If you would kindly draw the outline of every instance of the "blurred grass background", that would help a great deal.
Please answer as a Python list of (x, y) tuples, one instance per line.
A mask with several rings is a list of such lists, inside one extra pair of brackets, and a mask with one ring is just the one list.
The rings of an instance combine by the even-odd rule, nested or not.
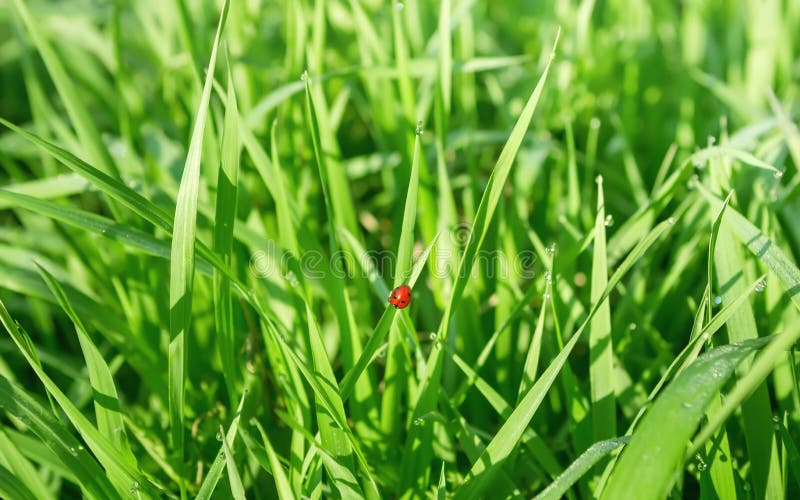
[[(0, 339), (2, 418), (0, 489), (8, 497), (130, 496), (311, 497), (531, 496), (556, 483), (572, 497), (614, 496), (639, 479), (653, 488), (642, 496), (790, 498), (800, 490), (798, 357), (788, 347), (800, 336), (796, 269), (800, 247), (800, 135), (797, 131), (800, 3), (775, 0), (654, 2), (634, 1), (503, 2), (406, 0), (232, 1), (216, 44), (222, 2), (201, 0), (151, 1), (13, 1), (0, 4), (0, 163), (0, 287), (8, 336)], [(614, 458), (627, 433), (655, 455), (665, 435), (632, 427), (665, 383), (701, 412), (677, 417), (653, 409), (651, 421), (687, 428), (686, 445), (633, 474)], [(415, 280), (413, 305), (399, 313), (385, 309), (389, 290), (410, 276)], [(688, 369), (701, 351), (744, 340), (735, 358)], [(727, 413), (719, 390), (736, 364), (741, 389)], [(752, 361), (753, 338), (773, 336), (784, 347)], [(588, 449), (599, 451), (571, 481), (559, 475)], [(724, 425), (690, 444), (696, 428), (718, 418)], [(55, 444), (48, 428), (75, 441)], [(707, 376), (726, 373), (718, 388)]]

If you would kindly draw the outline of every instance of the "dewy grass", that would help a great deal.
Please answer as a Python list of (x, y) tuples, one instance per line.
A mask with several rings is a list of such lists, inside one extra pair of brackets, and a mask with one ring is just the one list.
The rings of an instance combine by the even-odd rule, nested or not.
[[(499, 9), (482, 0), (224, 2), (220, 0), (114, 2), (13, 0), (0, 8), (0, 154), (0, 498), (475, 498), (488, 497), (557, 498), (792, 498), (800, 496), (800, 391), (797, 341), (800, 336), (800, 148), (798, 86), (800, 11), (791, 2), (686, 4), (615, 0), (552, 5), (524, 1)], [(386, 302), (391, 288), (404, 283), (413, 289), (411, 306), (397, 311)]]

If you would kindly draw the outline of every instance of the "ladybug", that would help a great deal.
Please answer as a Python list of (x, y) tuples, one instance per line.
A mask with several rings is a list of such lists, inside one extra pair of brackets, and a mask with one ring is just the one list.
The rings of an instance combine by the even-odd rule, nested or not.
[(411, 290), (409, 286), (405, 285), (400, 285), (393, 290), (388, 298), (388, 302), (396, 308), (399, 309), (403, 309), (407, 307), (410, 303), (412, 298), (411, 294)]

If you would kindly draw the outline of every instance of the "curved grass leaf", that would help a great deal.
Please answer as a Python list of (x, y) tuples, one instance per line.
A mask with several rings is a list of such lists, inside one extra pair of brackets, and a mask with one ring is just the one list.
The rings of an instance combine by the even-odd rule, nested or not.
[[(69, 398), (50, 378), (39, 366), (35, 361), (30, 350), (31, 343), (25, 334), (19, 330), (6, 309), (4, 304), (0, 300), (0, 319), (32, 369), (78, 431), (88, 446), (106, 470), (108, 477), (118, 490), (127, 492), (134, 486), (143, 493), (152, 496), (156, 495), (149, 482), (136, 470), (129, 465), (127, 460), (107, 438), (100, 433), (74, 405)], [(76, 446), (70, 446), (71, 453), (81, 449)]]
[(714, 349), (700, 357), (667, 387), (644, 418), (620, 456), (600, 499), (633, 498), (664, 498), (669, 493), (677, 470), (682, 466), (689, 441), (712, 398), (718, 393), (740, 362), (767, 343), (768, 339), (754, 339), (735, 344), (725, 345)]
[(622, 436), (624, 437), (612, 438), (595, 443), (585, 451), (561, 474), (556, 479), (534, 498), (534, 500), (557, 500), (563, 497), (571, 487), (581, 479), (584, 474), (607, 455), (617, 448), (628, 443), (632, 439), (628, 436)]

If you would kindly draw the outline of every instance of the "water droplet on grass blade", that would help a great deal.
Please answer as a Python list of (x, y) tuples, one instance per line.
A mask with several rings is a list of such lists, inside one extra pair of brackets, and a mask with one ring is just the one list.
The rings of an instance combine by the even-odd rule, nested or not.
[(782, 170), (776, 170), (773, 175), (777, 179), (779, 179), (783, 177), (784, 173)]
[(605, 217), (604, 221), (604, 225), (607, 227), (610, 227), (614, 225), (614, 220), (613, 215), (609, 214)]
[(404, 3), (402, 2), (396, 2), (394, 6), (396, 11), (402, 11), (404, 8)]
[(557, 249), (557, 244), (554, 242), (547, 247), (546, 248), (546, 253), (550, 255), (552, 255), (556, 253)]
[(722, 304), (722, 298), (719, 296), (715, 296), (713, 300), (714, 305), (718, 306)]
[(760, 292), (764, 291), (767, 285), (767, 283), (766, 279), (760, 279), (755, 285), (754, 289), (756, 292)]
[(415, 132), (417, 136), (420, 136), (424, 134), (424, 130), (422, 121), (420, 120), (418, 120), (416, 127)]

